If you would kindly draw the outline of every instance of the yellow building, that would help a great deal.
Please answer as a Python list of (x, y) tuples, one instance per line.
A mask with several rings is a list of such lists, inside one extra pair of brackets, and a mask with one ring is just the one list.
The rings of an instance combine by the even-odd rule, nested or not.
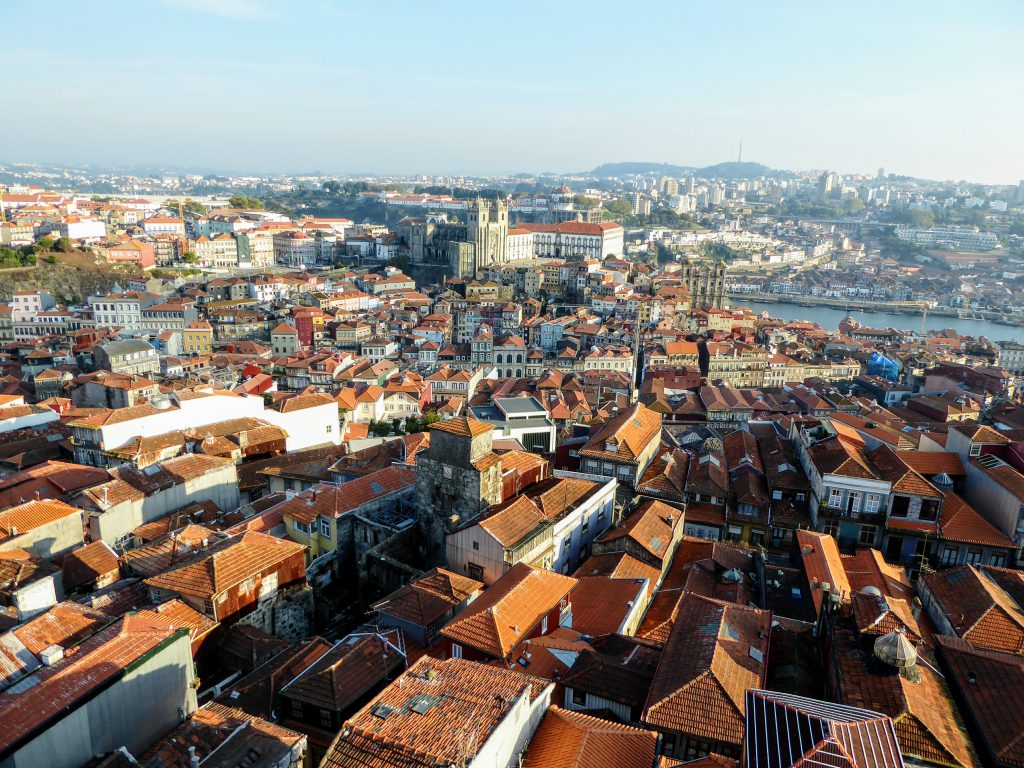
[(416, 483), (416, 472), (406, 467), (392, 466), (339, 485), (318, 484), (279, 505), (283, 518), (287, 538), (307, 546), (307, 563), (339, 549), (339, 557), (347, 560), (353, 558), (360, 564), (368, 551), (407, 527), (412, 517), (412, 506)]
[(194, 321), (187, 324), (182, 333), (183, 353), (201, 356), (212, 354), (214, 333), (211, 325), (205, 321)]

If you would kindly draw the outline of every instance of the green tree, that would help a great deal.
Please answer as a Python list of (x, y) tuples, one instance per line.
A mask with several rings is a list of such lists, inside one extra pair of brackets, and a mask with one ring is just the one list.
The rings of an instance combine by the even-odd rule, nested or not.
[(910, 211), (909, 216), (909, 222), (913, 227), (922, 228), (928, 228), (934, 226), (935, 220), (934, 215), (930, 212), (924, 209), (917, 208)]
[(65, 253), (69, 253), (74, 250), (74, 246), (71, 240), (66, 237), (60, 237), (53, 246), (54, 251)]
[(183, 261), (187, 264), (198, 264), (199, 260), (198, 256), (193, 252), (186, 252), (183, 256)]
[(852, 197), (854, 198), (849, 198), (843, 202), (843, 208), (845, 213), (849, 215), (861, 212), (865, 207), (864, 202), (858, 197)]
[(264, 209), (264, 205), (263, 201), (257, 198), (239, 195), (236, 195), (229, 198), (228, 203), (229, 207), (254, 210), (260, 210)]
[(605, 210), (609, 212), (612, 216), (631, 217), (633, 214), (632, 204), (624, 198), (619, 198), (605, 205)]
[(44, 237), (37, 242), (33, 247), (33, 251), (36, 253), (43, 252), (48, 252), (52, 250), (57, 241), (51, 237)]

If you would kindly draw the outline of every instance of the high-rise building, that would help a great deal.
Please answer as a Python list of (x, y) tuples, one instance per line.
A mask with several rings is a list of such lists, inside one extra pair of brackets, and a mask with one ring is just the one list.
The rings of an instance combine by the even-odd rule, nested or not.
[(884, 179), (886, 175), (886, 173), (884, 167), (879, 167), (877, 174), (877, 178), (880, 179)]
[(686, 193), (691, 195), (695, 193), (696, 183), (695, 177), (691, 176), (686, 179)]

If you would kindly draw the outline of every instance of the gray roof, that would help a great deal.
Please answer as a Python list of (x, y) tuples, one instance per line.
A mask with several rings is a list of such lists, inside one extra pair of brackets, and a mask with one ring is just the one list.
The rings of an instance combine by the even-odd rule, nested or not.
[(510, 416), (517, 416), (531, 414), (541, 414), (546, 415), (547, 411), (539, 401), (534, 397), (498, 397), (493, 399), (493, 403)]
[(106, 343), (101, 347), (108, 357), (121, 356), (134, 353), (151, 351), (155, 353), (155, 349), (146, 341), (139, 339), (125, 339)]

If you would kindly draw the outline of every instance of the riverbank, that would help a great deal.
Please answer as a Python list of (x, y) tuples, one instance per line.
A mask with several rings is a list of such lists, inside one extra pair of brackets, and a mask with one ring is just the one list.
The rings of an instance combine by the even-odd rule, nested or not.
[(912, 315), (854, 309), (850, 311), (826, 306), (804, 307), (794, 303), (750, 301), (738, 296), (732, 301), (733, 307), (745, 307), (758, 314), (763, 312), (785, 321), (806, 321), (813, 322), (828, 330), (836, 330), (843, 319), (849, 314), (861, 325), (878, 328), (893, 328), (921, 333), (951, 329), (962, 335), (987, 338), (992, 341), (1011, 340), (1024, 343), (1024, 328), (1003, 325), (984, 320), (934, 317), (930, 312), (926, 319), (923, 315), (914, 319)]
[(750, 303), (767, 304), (788, 304), (806, 308), (815, 307), (824, 307), (843, 312), (854, 310), (870, 313), (879, 312), (895, 315), (907, 315), (921, 317), (943, 317), (984, 322), (1011, 327), (1024, 327), (1024, 318), (996, 312), (977, 310), (961, 310), (945, 307), (928, 307), (924, 302), (882, 302), (851, 299), (839, 299), (805, 296), (753, 293), (728, 294), (733, 306), (746, 306)]

